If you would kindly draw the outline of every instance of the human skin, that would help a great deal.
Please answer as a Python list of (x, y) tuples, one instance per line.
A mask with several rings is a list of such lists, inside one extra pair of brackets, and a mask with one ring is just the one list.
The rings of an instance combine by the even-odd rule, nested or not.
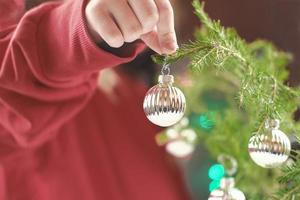
[(105, 41), (110, 47), (117, 48), (121, 47), (125, 43), (133, 42), (140, 39), (143, 40), (146, 45), (155, 51), (160, 54), (170, 54), (175, 52), (178, 47), (174, 25), (174, 14), (173, 9), (169, 0), (90, 0), (86, 6), (85, 13), (88, 26), (93, 39), (98, 43), (100, 41)]

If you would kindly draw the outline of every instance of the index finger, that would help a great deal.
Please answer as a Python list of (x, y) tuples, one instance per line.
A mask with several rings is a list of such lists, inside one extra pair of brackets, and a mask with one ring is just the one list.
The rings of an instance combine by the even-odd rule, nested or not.
[(174, 14), (172, 6), (169, 0), (155, 0), (156, 5), (158, 9), (159, 15), (159, 21), (157, 25), (157, 29), (159, 41), (161, 47), (162, 53), (166, 54), (170, 54), (175, 52), (178, 47), (176, 36), (176, 34), (174, 24)]

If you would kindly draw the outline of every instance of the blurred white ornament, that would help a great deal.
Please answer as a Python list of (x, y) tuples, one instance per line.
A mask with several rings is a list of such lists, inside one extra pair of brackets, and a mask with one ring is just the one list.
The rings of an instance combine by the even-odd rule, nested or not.
[(152, 87), (147, 93), (145, 97), (143, 105), (144, 111), (148, 119), (153, 123), (159, 126), (164, 127), (172, 126), (182, 119), (185, 111), (186, 106), (186, 102), (185, 97), (181, 90), (173, 86), (172, 85), (174, 81), (174, 76), (166, 74), (168, 75), (160, 75), (158, 80), (159, 84)]
[(194, 145), (183, 140), (176, 140), (171, 142), (170, 142), (166, 144), (166, 151), (170, 154), (176, 157), (181, 158), (187, 157), (192, 154), (195, 148), (195, 146)]
[(179, 123), (181, 127), (185, 127), (189, 125), (189, 119), (187, 117), (183, 117), (180, 121)]
[(173, 140), (179, 138), (179, 134), (178, 130), (172, 128), (168, 128), (166, 131), (166, 136), (167, 136), (169, 140)]
[(189, 119), (187, 117), (183, 117), (179, 122), (172, 126), (173, 128), (177, 130), (181, 130), (189, 125)]
[(197, 136), (196, 132), (192, 129), (186, 129), (182, 130), (180, 134), (182, 138), (183, 137), (187, 142), (191, 143), (194, 143), (197, 138)]
[(265, 126), (264, 132), (261, 134), (256, 133), (251, 137), (249, 141), (248, 148), (249, 154), (253, 161), (258, 165), (265, 168), (273, 168), (278, 167), (285, 163), (289, 157), (291, 148), (291, 144), (289, 138), (283, 132), (278, 129), (280, 124), (279, 120), (270, 120), (270, 119), (266, 121)]
[(166, 132), (168, 139), (169, 137), (169, 141), (166, 145), (166, 151), (170, 154), (174, 156), (179, 158), (183, 158), (187, 157), (193, 153), (195, 149), (195, 145), (194, 144), (197, 138), (196, 132), (192, 129), (185, 129), (180, 132), (174, 129), (168, 129)]
[(220, 189), (213, 190), (210, 194), (208, 200), (246, 200), (246, 198), (243, 192), (236, 188), (234, 188), (234, 179), (232, 178), (222, 178), (220, 182)]

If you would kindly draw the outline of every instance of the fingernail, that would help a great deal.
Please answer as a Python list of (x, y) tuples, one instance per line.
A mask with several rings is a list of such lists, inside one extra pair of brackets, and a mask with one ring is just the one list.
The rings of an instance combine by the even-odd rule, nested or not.
[(168, 54), (173, 53), (177, 50), (178, 46), (176, 43), (169, 43), (167, 44), (166, 44), (164, 48), (164, 52)]
[(156, 51), (157, 54), (162, 55), (163, 55), (162, 51)]
[(171, 43), (170, 47), (169, 45), (170, 48), (168, 49), (172, 50), (176, 50), (178, 47), (178, 45), (174, 42), (175, 43)]

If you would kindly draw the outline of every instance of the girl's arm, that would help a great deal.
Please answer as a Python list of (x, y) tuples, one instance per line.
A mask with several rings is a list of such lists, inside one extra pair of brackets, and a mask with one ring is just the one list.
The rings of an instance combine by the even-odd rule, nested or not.
[[(16, 25), (7, 26), (7, 24), (0, 29), (0, 156), (6, 153), (9, 149), (3, 147), (32, 147), (40, 144), (55, 135), (57, 129), (81, 110), (86, 104), (92, 95), (95, 88), (98, 71), (102, 69), (115, 66), (133, 59), (144, 46), (137, 43), (133, 44), (133, 48), (123, 56), (117, 56), (101, 49), (89, 38), (84, 16), (84, 12), (86, 4), (86, 0), (73, 0), (62, 3), (46, 3), (27, 12)], [(7, 13), (1, 12), (2, 17), (9, 15), (11, 10), (7, 9)], [(6, 0), (0, 0), (0, 6), (5, 4)]]

